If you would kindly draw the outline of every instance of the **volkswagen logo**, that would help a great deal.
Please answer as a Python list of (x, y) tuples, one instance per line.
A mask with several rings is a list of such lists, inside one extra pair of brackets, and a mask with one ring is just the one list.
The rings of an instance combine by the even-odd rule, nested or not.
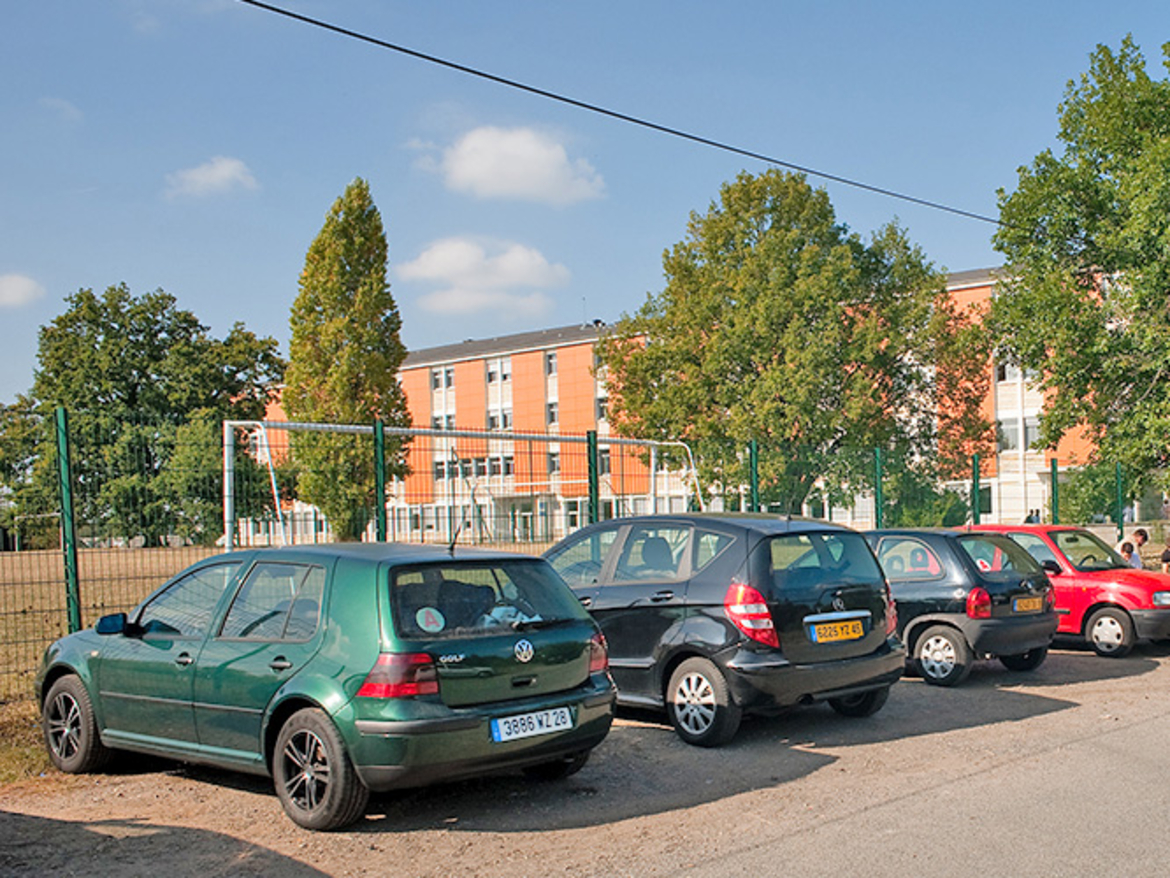
[(846, 610), (846, 603), (840, 595), (838, 595), (833, 598), (832, 605), (834, 609), (838, 611), (842, 611)]
[(525, 663), (531, 661), (534, 656), (534, 648), (530, 641), (525, 639), (516, 643), (514, 649), (515, 656), (518, 662)]

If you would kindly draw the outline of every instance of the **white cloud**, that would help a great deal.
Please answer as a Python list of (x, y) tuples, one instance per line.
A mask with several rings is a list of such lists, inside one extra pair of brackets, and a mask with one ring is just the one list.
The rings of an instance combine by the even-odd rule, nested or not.
[(0, 275), (0, 308), (18, 308), (29, 304), (45, 295), (45, 289), (34, 280), (26, 276), (15, 274)]
[(203, 164), (192, 168), (180, 170), (167, 175), (167, 197), (172, 198), (185, 196), (200, 197), (226, 193), (239, 188), (251, 190), (259, 189), (259, 185), (252, 173), (245, 163), (238, 159), (224, 156), (216, 156)]
[(68, 123), (77, 123), (83, 120), (83, 114), (75, 105), (65, 99), (53, 97), (45, 97), (40, 100), (40, 105), (53, 113), (62, 121)]
[(425, 310), (437, 313), (463, 315), (493, 311), (541, 315), (551, 312), (552, 300), (541, 288), (560, 287), (569, 281), (570, 273), (564, 265), (551, 263), (537, 250), (512, 242), (483, 242), (467, 238), (447, 238), (432, 243), (414, 260), (397, 266), (397, 275), (404, 280), (429, 282), (439, 285), (440, 289), (419, 298), (419, 305)]
[(483, 198), (502, 198), (542, 202), (560, 206), (600, 197), (604, 194), (605, 184), (600, 174), (584, 159), (571, 160), (564, 146), (546, 134), (527, 128), (505, 129), (491, 126), (477, 128), (465, 134), (444, 151), (441, 166), (447, 188)]

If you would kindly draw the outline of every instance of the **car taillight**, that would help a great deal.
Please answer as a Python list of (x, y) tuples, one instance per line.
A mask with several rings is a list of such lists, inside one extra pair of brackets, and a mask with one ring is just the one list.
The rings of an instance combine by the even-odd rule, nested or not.
[(886, 637), (896, 634), (898, 620), (896, 603), (892, 595), (888, 582), (885, 586), (886, 607)]
[(736, 628), (751, 639), (769, 646), (778, 648), (780, 644), (769, 610), (761, 593), (753, 587), (745, 584), (733, 582), (726, 593), (724, 604), (725, 613)]
[(599, 632), (595, 632), (591, 638), (589, 648), (590, 661), (589, 668), (589, 674), (605, 672), (609, 668), (608, 659), (608, 650), (606, 641), (603, 635)]
[(1055, 607), (1055, 588), (1049, 587), (1045, 595), (1044, 603), (1045, 611), (1052, 611)]
[(976, 619), (983, 619), (991, 617), (991, 598), (987, 591), (981, 587), (975, 587), (968, 593), (966, 604), (966, 613), (969, 618)]
[(398, 698), (434, 694), (438, 693), (439, 687), (436, 668), (432, 657), (424, 653), (381, 653), (357, 693), (357, 697), (376, 698)]

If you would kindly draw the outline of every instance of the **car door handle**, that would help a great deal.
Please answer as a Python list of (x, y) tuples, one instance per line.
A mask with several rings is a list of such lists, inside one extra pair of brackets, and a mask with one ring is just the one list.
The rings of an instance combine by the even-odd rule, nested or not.
[(278, 656), (269, 663), (270, 668), (275, 671), (283, 671), (292, 667), (292, 663), (282, 656)]
[(190, 665), (194, 660), (188, 652), (182, 652), (174, 660), (177, 665), (184, 666)]
[(586, 596), (579, 596), (578, 600), (582, 606), (587, 608), (592, 605), (593, 601), (592, 597)]
[(655, 603), (667, 601), (673, 599), (675, 595), (673, 591), (668, 589), (656, 593), (650, 597), (650, 601)]

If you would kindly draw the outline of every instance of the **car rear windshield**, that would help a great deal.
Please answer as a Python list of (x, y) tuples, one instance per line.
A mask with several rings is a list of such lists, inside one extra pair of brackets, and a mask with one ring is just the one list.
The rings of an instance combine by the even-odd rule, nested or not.
[(848, 532), (814, 532), (770, 537), (770, 569), (773, 585), (779, 589), (815, 586), (823, 584), (862, 584), (882, 582), (882, 574), (875, 558), (864, 538), (859, 534)]
[(402, 637), (437, 639), (543, 626), (568, 620), (585, 619), (587, 615), (575, 597), (546, 562), (528, 559), (513, 561), (460, 561), (395, 568), (391, 578), (391, 598), (397, 633)]
[(983, 576), (989, 579), (1007, 581), (1019, 579), (1021, 575), (1030, 575), (1040, 572), (1040, 567), (1033, 557), (1017, 543), (1009, 538), (998, 534), (972, 534), (964, 535), (958, 538), (959, 544), (975, 564)]

